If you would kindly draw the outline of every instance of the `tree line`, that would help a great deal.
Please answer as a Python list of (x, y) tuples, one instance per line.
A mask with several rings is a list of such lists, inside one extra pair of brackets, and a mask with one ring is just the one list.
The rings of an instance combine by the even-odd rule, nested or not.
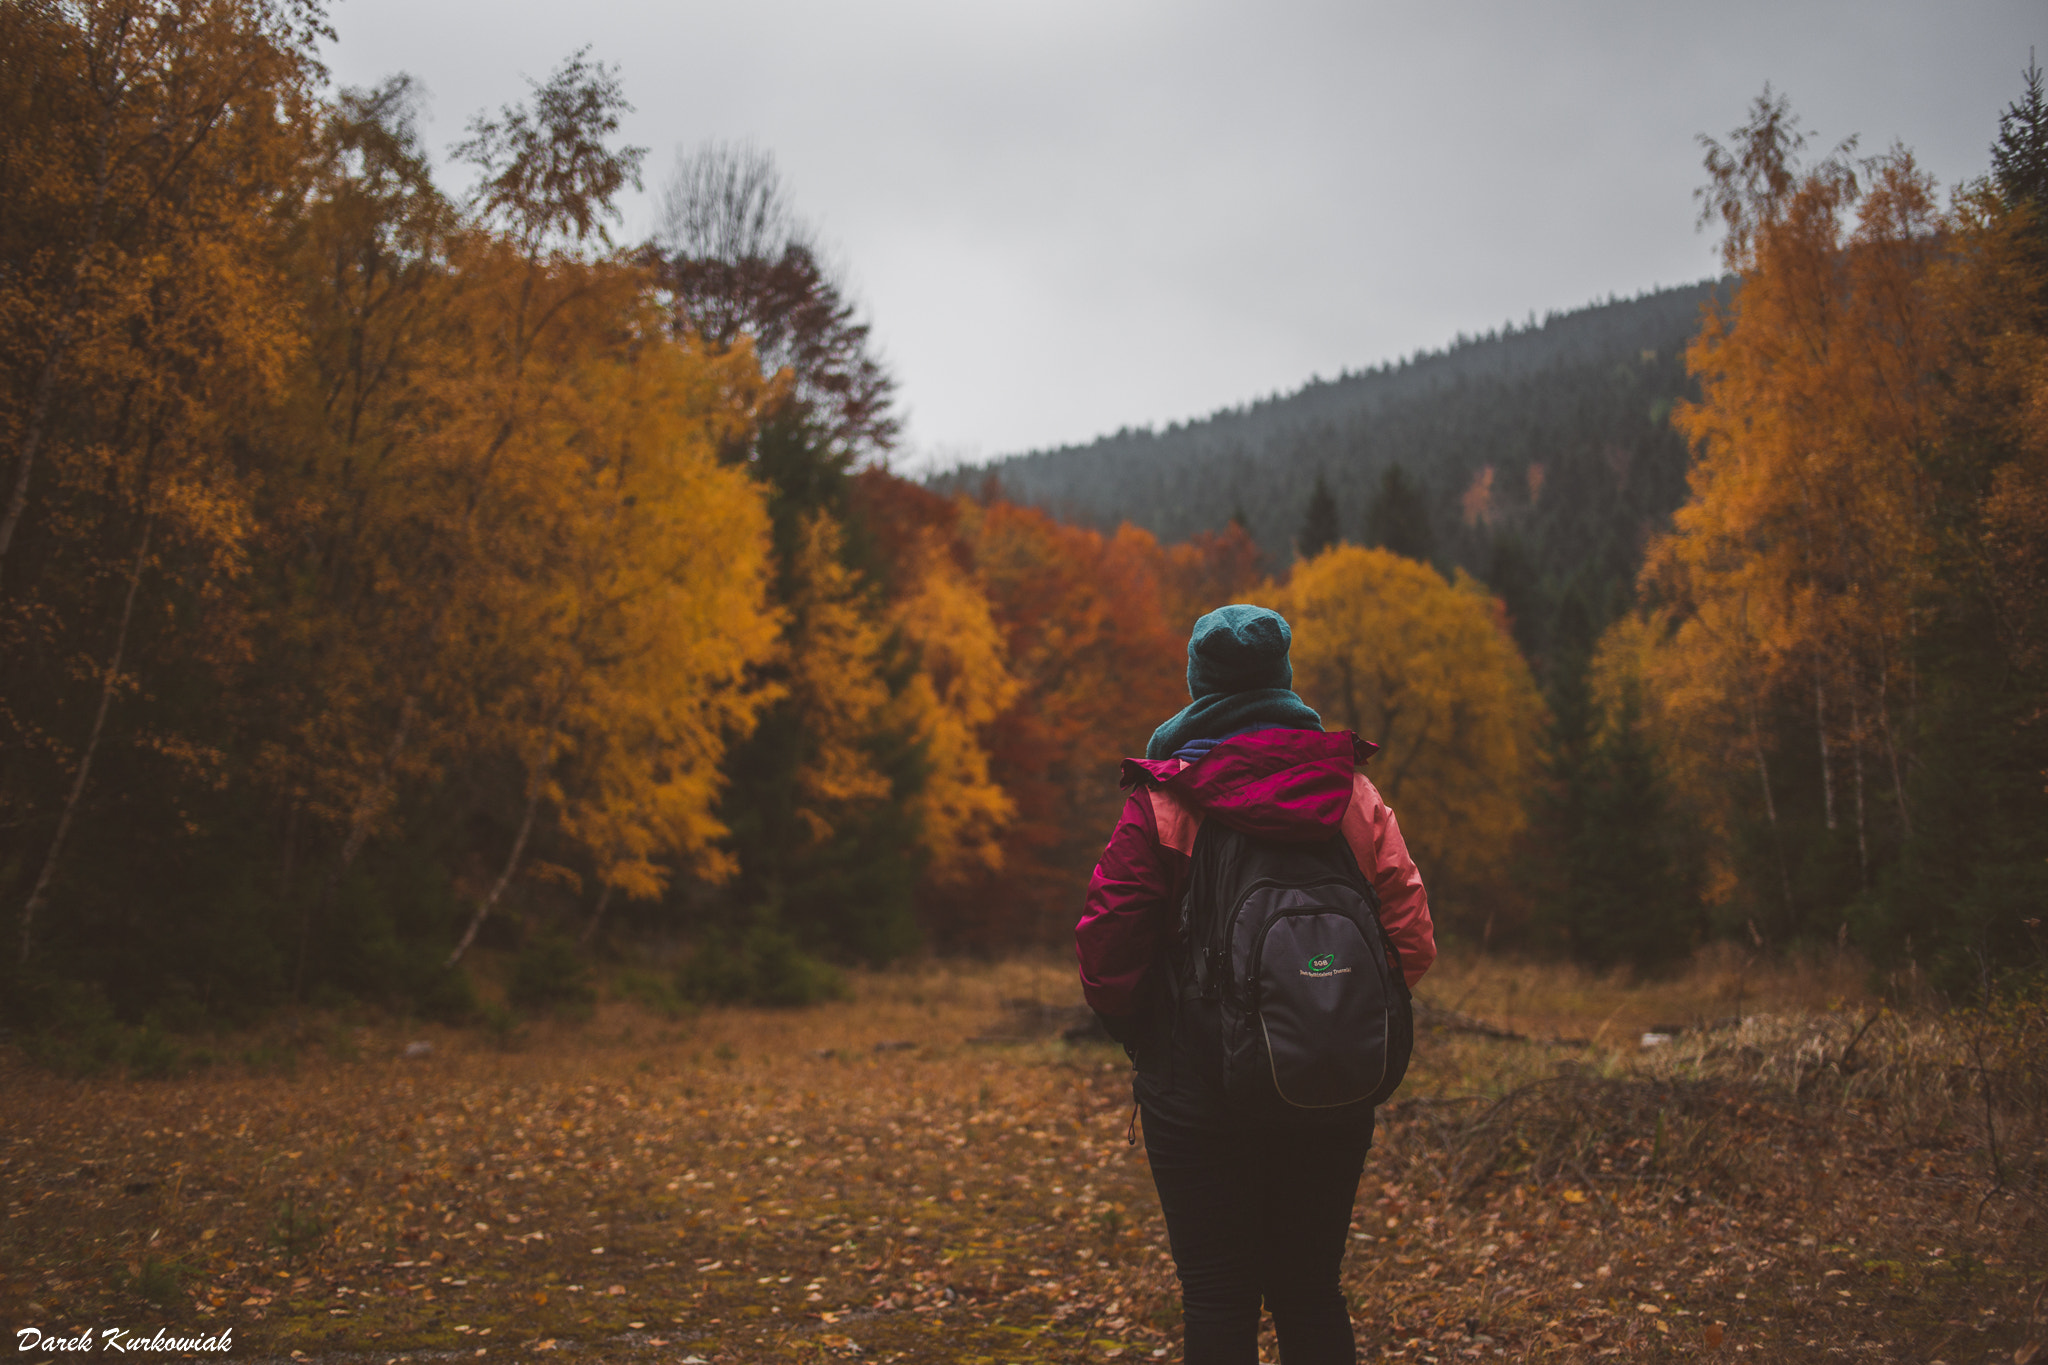
[[(1793, 128), (1779, 105), (1709, 162), (1735, 277), (1689, 351), (1590, 361), (1584, 388), (1547, 359), (1485, 380), (1616, 426), (1616, 440), (1537, 457), (1506, 438), (1443, 499), (1439, 475), (1387, 462), (1364, 520), (1338, 510), (1334, 465), (1299, 562), (1282, 563), (1238, 517), (1182, 534), (1062, 519), (993, 488), (931, 488), (892, 475), (893, 381), (764, 153), (713, 144), (677, 158), (650, 241), (617, 241), (617, 197), (641, 181), (645, 152), (618, 139), (626, 98), (613, 71), (579, 52), (512, 106), (475, 117), (457, 151), (475, 186), (455, 197), (435, 183), (412, 81), (330, 91), (316, 57), (325, 19), (311, 0), (32, 1), (0, 8), (0, 427), (9, 456), (0, 526), (0, 874), (8, 1009), (28, 1025), (70, 1013), (241, 1020), (287, 1002), (363, 998), (454, 1018), (477, 1012), (476, 954), (509, 957), (514, 1001), (573, 1000), (589, 953), (666, 940), (681, 950), (672, 988), (703, 998), (795, 1003), (834, 990), (833, 964), (1061, 942), (1118, 801), (1115, 764), (1180, 704), (1187, 625), (1221, 601), (1268, 600), (1297, 621), (1299, 687), (1329, 721), (1385, 742), (1376, 771), (1427, 868), (1446, 932), (1648, 964), (1734, 925), (1776, 943), (1839, 931), (1958, 979), (2020, 960), (2041, 872), (2041, 516), (2042, 128), (2038, 79), (2008, 118), (1993, 176), (1942, 211), (1906, 158), (1797, 169)], [(1389, 400), (1386, 424), (1426, 417)]]
[[(1693, 454), (1687, 501), (1647, 549), (1634, 607), (1600, 638), (1581, 710), (1564, 742), (1606, 766), (1576, 799), (1657, 814), (1668, 832), (1660, 841), (1635, 819), (1640, 870), (1671, 891), (1679, 918), (1767, 943), (1835, 938), (1934, 979), (1950, 992), (1990, 991), (2006, 974), (2042, 972), (2048, 881), (2048, 682), (2042, 569), (2048, 562), (2048, 266), (2048, 110), (2039, 69), (2029, 66), (2022, 95), (2001, 116), (1988, 175), (1943, 197), (1903, 146), (1862, 158), (1851, 141), (1810, 162), (1788, 102), (1767, 91), (1726, 146), (1708, 139), (1704, 214), (1725, 229), (1725, 261), (1743, 282), (1731, 303), (1709, 312), (1687, 355), (1702, 392), (1673, 415)], [(1570, 879), (1596, 888), (1608, 924), (1625, 916), (1623, 886), (1582, 859)], [(1558, 916), (1567, 937), (1597, 931), (1585, 917)]]
[(611, 69), (577, 53), (515, 105), (476, 117), (456, 152), (475, 180), (460, 198), (436, 185), (410, 79), (330, 92), (316, 58), (323, 13), (300, 0), (111, 0), (0, 9), (0, 337), (8, 499), (0, 529), (0, 864), (10, 1008), (30, 1023), (61, 1007), (238, 1019), (286, 1001), (362, 997), (460, 1016), (477, 1006), (468, 966), (478, 949), (516, 953), (533, 992), (572, 991), (577, 946), (658, 934), (695, 945), (682, 987), (709, 998), (801, 999), (832, 988), (831, 962), (886, 961), (921, 946), (986, 951), (1054, 939), (1116, 797), (1114, 767), (1178, 701), (1184, 622), (1253, 582), (1256, 553), (1240, 533), (1165, 547), (1144, 531), (1088, 531), (1008, 503), (946, 499), (889, 474), (894, 386), (763, 153), (713, 145), (678, 158), (651, 241), (616, 241), (618, 195), (640, 182), (644, 153), (618, 138), (626, 97)]
[(1704, 303), (1725, 295), (1730, 284), (1705, 282), (1510, 325), (1448, 346), (1163, 430), (1125, 430), (1084, 445), (1018, 456), (940, 476), (934, 487), (974, 493), (984, 488), (1105, 529), (1127, 520), (1172, 541), (1235, 521), (1246, 527), (1276, 571), (1339, 540), (1388, 548), (1483, 580), (1509, 602), (1517, 637), (1542, 674), (1556, 652), (1584, 651), (1628, 602), (1643, 542), (1684, 499), (1688, 448), (1667, 419), (1675, 402), (1696, 394), (1684, 358)]

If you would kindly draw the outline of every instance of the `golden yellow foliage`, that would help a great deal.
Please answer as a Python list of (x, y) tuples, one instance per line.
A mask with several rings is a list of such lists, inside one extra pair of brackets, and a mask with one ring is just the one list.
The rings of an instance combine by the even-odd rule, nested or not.
[(1282, 613), (1293, 627), (1295, 688), (1332, 729), (1348, 729), (1383, 746), (1369, 768), (1375, 783), (1399, 813), (1404, 833), (1431, 885), (1470, 895), (1499, 885), (1515, 838), (1526, 823), (1524, 799), (1537, 774), (1543, 708), (1529, 670), (1499, 622), (1493, 598), (1467, 574), (1447, 583), (1431, 566), (1378, 549), (1341, 545), (1296, 566), (1287, 584), (1265, 588), (1261, 599)]
[(1049, 940), (1069, 929), (1092, 862), (1121, 801), (1115, 778), (1118, 757), (1142, 752), (1147, 734), (1186, 702), (1181, 673), (1186, 624), (1168, 626), (1162, 604), (1167, 558), (1151, 534), (1125, 525), (1114, 536), (1060, 523), (1040, 510), (998, 501), (984, 506), (962, 499), (951, 507), (957, 534), (1002, 641), (1001, 657), (1018, 688), (983, 737), (993, 777), (1015, 809), (1006, 830), (1001, 875), (972, 876), (945, 897), (939, 927), (950, 946), (982, 947)]
[(887, 635), (855, 573), (842, 560), (843, 529), (829, 514), (820, 511), (805, 519), (792, 575), (795, 580), (786, 645), (790, 695), (804, 717), (805, 729), (812, 742), (796, 774), (799, 796), (796, 815), (815, 843), (831, 837), (836, 808), (884, 800), (892, 793), (888, 777), (878, 770), (865, 743), (874, 733), (892, 699), (882, 673)]
[(548, 614), (545, 641), (564, 653), (560, 744), (569, 754), (569, 771), (550, 785), (563, 833), (590, 853), (603, 883), (634, 899), (659, 895), (673, 866), (716, 881), (732, 870), (715, 812), (727, 736), (746, 734), (774, 693), (750, 679), (750, 669), (774, 651), (777, 622), (765, 602), (769, 563), (767, 516), (758, 490), (741, 470), (717, 459), (719, 430), (744, 419), (733, 399), (750, 391), (748, 368), (654, 340), (615, 357), (597, 356), (580, 385), (585, 421), (559, 433), (561, 449), (581, 453), (581, 490), (566, 506), (577, 522), (560, 541), (573, 558), (555, 564), (565, 591), (560, 610)]
[(270, 402), (297, 342), (287, 291), (274, 265), (282, 215), (306, 153), (306, 115), (321, 75), (313, 49), (324, 28), (316, 7), (235, 0), (86, 1), (0, 5), (0, 446), (9, 452), (0, 491), (0, 741), (15, 758), (0, 804), (0, 825), (33, 831), (35, 876), (19, 915), (22, 958), (32, 954), (33, 932), (116, 709), (130, 750), (162, 761), (128, 780), (195, 790), (222, 785), (218, 716), (133, 702), (210, 673), (206, 686), (244, 660), (252, 645), (235, 590), (258, 530), (250, 506), (254, 481), (238, 419)]
[(1692, 750), (1679, 765), (1701, 772), (1737, 753), (1756, 769), (1756, 783), (1719, 785), (1722, 800), (1757, 804), (1772, 824), (1772, 713), (1789, 708), (1810, 714), (1827, 828), (1850, 819), (1867, 866), (1870, 814), (1879, 773), (1899, 827), (1911, 831), (1903, 776), (1912, 759), (1900, 701), (1915, 692), (1913, 639), (1935, 576), (1933, 496), (1920, 455), (1940, 429), (1933, 378), (1952, 353), (1953, 334), (1933, 270), (1941, 228), (1930, 181), (1902, 150), (1875, 162), (1875, 180), (1858, 201), (1856, 180), (1840, 163), (1826, 163), (1755, 207), (1732, 263), (1743, 271), (1742, 288), (1728, 308), (1708, 315), (1687, 359), (1702, 385), (1702, 401), (1678, 405), (1672, 421), (1694, 446), (1689, 499), (1647, 551), (1643, 580), (1657, 627), (1643, 670), (1665, 734)]
[[(310, 50), (319, 29), (317, 12), (301, 6), (191, 0), (142, 5), (94, 0), (79, 5), (11, 4), (0, 10), (0, 106), (7, 128), (0, 150), (7, 209), (0, 217), (0, 359), (0, 430), (11, 456), (0, 514), (0, 564), (5, 564), (32, 490), (53, 482), (58, 505), (42, 512), (55, 520), (85, 498), (110, 520), (155, 523), (160, 546), (187, 540), (212, 574), (234, 572), (250, 529), (243, 480), (224, 450), (232, 423), (275, 388), (297, 339), (273, 252), (280, 225), (273, 201), (299, 174), (317, 65)], [(100, 529), (89, 519), (66, 527), (74, 543)], [(137, 537), (124, 529), (118, 559)]]
[[(716, 882), (733, 870), (716, 810), (728, 740), (747, 734), (774, 693), (754, 673), (778, 648), (779, 619), (767, 604), (768, 520), (760, 488), (719, 454), (753, 423), (764, 386), (745, 347), (714, 356), (670, 340), (651, 304), (647, 277), (623, 263), (545, 257), (490, 233), (445, 230), (430, 200), (366, 216), (348, 212), (361, 187), (339, 182), (308, 225), (306, 251), (351, 263), (319, 283), (309, 307), (316, 337), (291, 415), (305, 454), (283, 501), (318, 555), (280, 622), (318, 663), (297, 730), (267, 766), (309, 811), (347, 830), (343, 865), (392, 808), (402, 786), (458, 764), (510, 761), (521, 781), (507, 812), (519, 827), (494, 887), (474, 890), (486, 910), (513, 874), (542, 815), (606, 886), (634, 898), (658, 896), (673, 869)], [(416, 272), (381, 248), (377, 225), (394, 217), (418, 226), (447, 268)]]
[(1002, 837), (1015, 805), (991, 777), (982, 734), (1013, 700), (1020, 686), (1007, 667), (1003, 641), (986, 597), (930, 532), (919, 536), (898, 571), (910, 583), (891, 607), (888, 619), (915, 656), (919, 667), (895, 702), (896, 710), (924, 748), (927, 776), (914, 802), (929, 858), (926, 875), (938, 886), (955, 885), (975, 869), (998, 871), (1003, 865)]

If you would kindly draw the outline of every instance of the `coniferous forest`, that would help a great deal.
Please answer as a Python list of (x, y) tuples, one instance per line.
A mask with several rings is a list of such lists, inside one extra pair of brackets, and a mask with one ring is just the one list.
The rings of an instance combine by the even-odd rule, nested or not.
[(1993, 992), (2048, 965), (2048, 117), (2037, 72), (2005, 109), (1981, 180), (1936, 187), (1909, 155), (1807, 157), (1790, 107), (1772, 98), (1706, 160), (1706, 202), (1726, 245), (1724, 278), (1555, 316), (1197, 421), (912, 482), (890, 472), (895, 382), (766, 155), (711, 145), (663, 186), (652, 239), (620, 240), (618, 200), (643, 174), (616, 73), (579, 52), (514, 105), (475, 117), (458, 151), (475, 189), (455, 196), (436, 180), (410, 80), (335, 91), (317, 61), (326, 18), (310, 0), (71, 4), (0, 6), (0, 898), (6, 1006), (25, 1027), (67, 1018), (251, 1019), (288, 1002), (359, 999), (455, 1019), (475, 1016), (474, 954), (511, 960), (514, 1007), (575, 997), (587, 962), (656, 946), (677, 964), (668, 988), (699, 999), (795, 1004), (833, 994), (844, 965), (1061, 944), (1115, 809), (1117, 763), (1184, 701), (1181, 655), (1193, 617), (1227, 600), (1269, 600), (1297, 622), (1300, 689), (1328, 721), (1388, 741), (1385, 765), (1450, 939), (1654, 970), (1721, 936), (1776, 948), (1839, 941), (1954, 994)]
[(1538, 666), (1559, 645), (1583, 650), (1628, 600), (1645, 541), (1684, 499), (1687, 445), (1668, 420), (1674, 403), (1696, 395), (1684, 355), (1707, 303), (1727, 300), (1731, 287), (1708, 282), (1516, 324), (1384, 367), (1350, 374), (1162, 431), (1125, 430), (1082, 446), (1022, 455), (945, 474), (934, 485), (955, 492), (993, 491), (1088, 525), (1110, 528), (1127, 521), (1172, 542), (1240, 523), (1276, 570), (1338, 541), (1383, 546), (1449, 570), (1461, 566), (1507, 600), (1521, 644)]

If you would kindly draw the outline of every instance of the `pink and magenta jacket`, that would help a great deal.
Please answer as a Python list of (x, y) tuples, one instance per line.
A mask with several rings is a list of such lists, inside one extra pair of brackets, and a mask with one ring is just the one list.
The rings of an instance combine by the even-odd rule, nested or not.
[(1436, 959), (1433, 926), (1424, 887), (1393, 814), (1361, 767), (1378, 746), (1350, 734), (1275, 728), (1228, 738), (1194, 762), (1125, 759), (1119, 782), (1130, 794), (1093, 875), (1084, 912), (1075, 929), (1084, 993), (1091, 1008), (1108, 1017), (1127, 1017), (1138, 1009), (1138, 985), (1176, 925), (1197, 830), (1211, 816), (1249, 834), (1272, 839), (1310, 841), (1341, 831), (1379, 898), (1382, 924), (1400, 952), (1404, 974), (1411, 989)]

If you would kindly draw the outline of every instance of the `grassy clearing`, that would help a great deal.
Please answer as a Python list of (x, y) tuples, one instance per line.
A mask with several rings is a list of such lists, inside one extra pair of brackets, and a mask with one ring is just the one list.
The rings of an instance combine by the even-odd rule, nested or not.
[[(1119, 1051), (1057, 1036), (1079, 996), (1063, 964), (1019, 962), (857, 976), (851, 1000), (788, 1013), (718, 1009), (680, 1018), (609, 992), (587, 1020), (468, 1032), (319, 1017), (290, 1030), (217, 1045), (227, 1060), (175, 1080), (68, 1080), (0, 1053), (8, 1101), (0, 1126), (0, 1328), (234, 1331), (234, 1357), (726, 1360), (1087, 1361), (1177, 1359), (1177, 1299), (1141, 1148), (1127, 1146), (1128, 1079)], [(1473, 961), (1431, 977), (1426, 998), (1526, 1038), (1426, 1029), (1408, 1087), (1388, 1108), (1358, 1203), (1346, 1276), (1367, 1358), (1490, 1359), (2009, 1360), (2033, 1335), (2048, 1264), (2048, 1027), (2039, 1011), (1942, 1018), (1877, 1013), (1848, 961), (1767, 972), (1731, 956), (1670, 982), (1640, 984), (1506, 962)], [(1739, 993), (1744, 1021), (1643, 1049), (1645, 1029), (1729, 1018)]]

